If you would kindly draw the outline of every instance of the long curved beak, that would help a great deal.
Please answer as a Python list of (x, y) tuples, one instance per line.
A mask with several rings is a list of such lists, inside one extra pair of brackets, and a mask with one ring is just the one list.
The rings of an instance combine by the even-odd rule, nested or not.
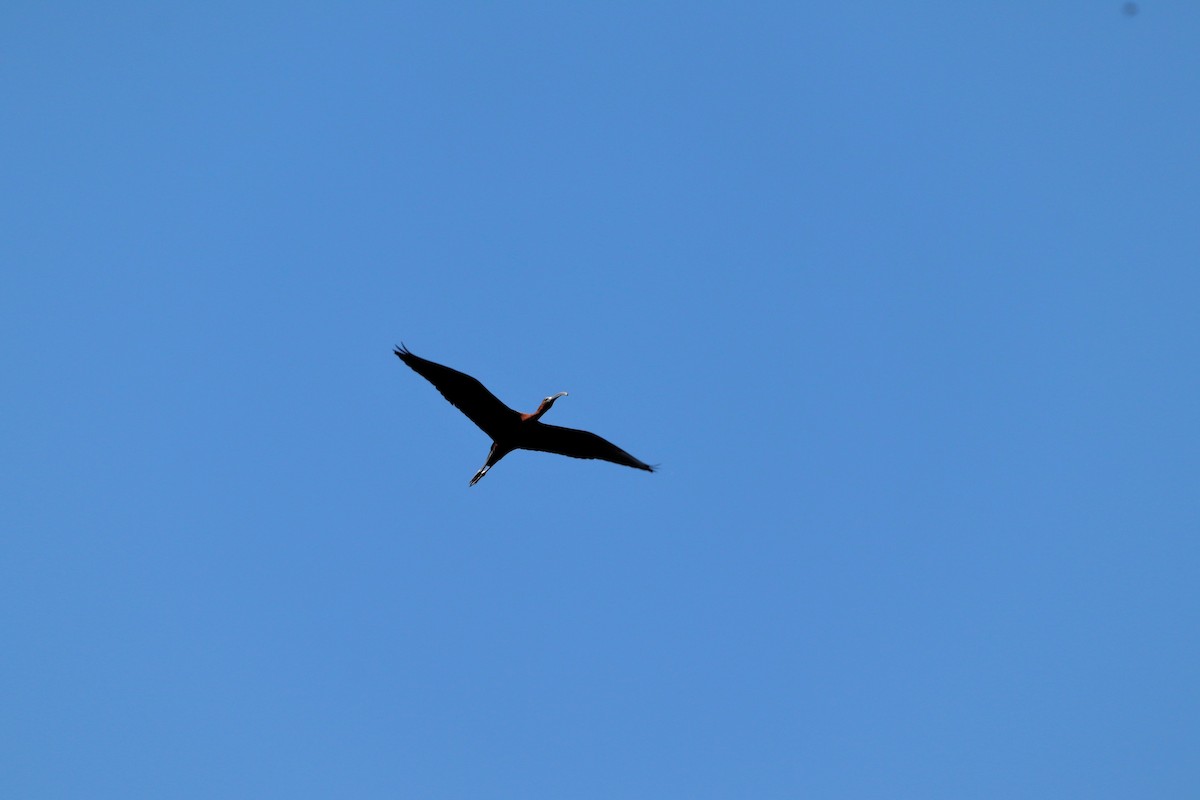
[(568, 396), (568, 392), (563, 391), (556, 394), (550, 399), (555, 400), (563, 396)]

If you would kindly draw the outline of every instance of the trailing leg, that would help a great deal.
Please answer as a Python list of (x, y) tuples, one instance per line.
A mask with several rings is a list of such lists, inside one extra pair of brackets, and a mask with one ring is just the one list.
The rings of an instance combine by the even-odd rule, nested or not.
[(511, 448), (500, 448), (494, 441), (484, 466), (477, 472), (471, 480), (469, 485), (473, 487), (490, 469), (490, 468), (509, 452), (511, 452)]

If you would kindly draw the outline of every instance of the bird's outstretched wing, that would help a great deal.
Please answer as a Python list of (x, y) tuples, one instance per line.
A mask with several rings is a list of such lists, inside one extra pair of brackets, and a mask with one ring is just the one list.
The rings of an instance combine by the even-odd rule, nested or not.
[(507, 407), (476, 379), (461, 372), (416, 356), (401, 345), (394, 349), (394, 354), (417, 373), (426, 379), (453, 405), (461, 411), (482, 430), (494, 439), (520, 422), (520, 414)]
[(582, 459), (599, 459), (626, 466), (654, 472), (654, 467), (639, 460), (596, 434), (586, 431), (536, 422), (524, 431), (525, 434), (520, 445), (523, 449), (554, 453)]

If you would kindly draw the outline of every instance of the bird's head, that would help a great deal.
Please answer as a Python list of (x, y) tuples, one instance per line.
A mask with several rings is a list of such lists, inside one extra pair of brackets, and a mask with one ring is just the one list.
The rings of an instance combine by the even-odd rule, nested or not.
[(545, 397), (542, 401), (534, 415), (535, 418), (538, 418), (551, 408), (558, 398), (569, 395), (564, 391), (551, 396)]

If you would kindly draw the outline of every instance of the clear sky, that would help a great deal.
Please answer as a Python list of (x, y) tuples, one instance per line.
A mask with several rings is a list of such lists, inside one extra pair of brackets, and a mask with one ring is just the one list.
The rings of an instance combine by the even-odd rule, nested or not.
[[(0, 354), (3, 358), (0, 536), (0, 794), (7, 798), (1176, 798), (1200, 796), (1200, 148), (1200, 3), (1147, 0), (1131, 15), (1117, 2), (954, 2), (885, 3), (6, 3), (0, 13)], [(657, 474), (536, 453), (512, 454), (470, 489), (489, 440), (390, 352), (401, 341), (419, 355), (473, 374), (519, 411), (565, 389), (546, 421), (595, 431), (662, 470)]]

